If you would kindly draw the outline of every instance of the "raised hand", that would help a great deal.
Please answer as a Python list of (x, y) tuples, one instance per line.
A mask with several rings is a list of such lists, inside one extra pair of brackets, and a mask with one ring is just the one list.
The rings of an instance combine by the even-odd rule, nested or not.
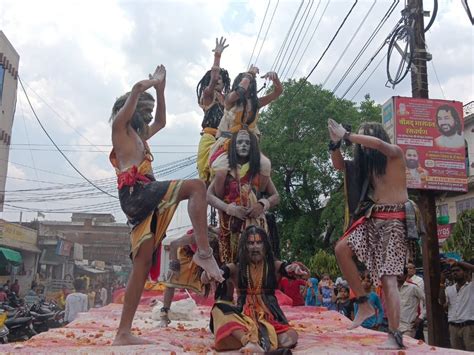
[(298, 263), (299, 262), (295, 262), (291, 264), (287, 266), (286, 266), (285, 270), (286, 270), (288, 274), (293, 274), (301, 276), (308, 275), (309, 273), (307, 267), (302, 264)]
[(230, 45), (225, 45), (226, 39), (222, 37), (220, 39), (216, 38), (216, 44), (215, 49), (211, 50), (216, 54), (219, 55), (221, 55), (225, 48), (226, 48)]
[(158, 65), (153, 74), (149, 74), (149, 79), (153, 82), (152, 84), (155, 88), (157, 90), (164, 90), (166, 83), (166, 68), (162, 65)]
[(278, 77), (277, 73), (275, 72), (269, 72), (265, 74), (266, 75), (261, 76), (261, 78), (271, 80), (273, 82), (277, 80), (279, 80)]
[(344, 139), (343, 138), (347, 131), (346, 130), (343, 126), (332, 119), (328, 119), (328, 128), (330, 136), (332, 141), (336, 142), (342, 139)]

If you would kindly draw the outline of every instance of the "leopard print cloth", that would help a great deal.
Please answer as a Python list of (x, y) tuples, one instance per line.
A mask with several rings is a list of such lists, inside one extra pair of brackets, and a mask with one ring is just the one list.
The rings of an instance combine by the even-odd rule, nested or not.
[[(368, 218), (366, 221), (357, 227), (348, 235), (347, 242), (349, 246), (360, 262), (364, 263), (370, 274), (371, 279), (376, 287), (380, 284), (381, 277), (385, 275), (398, 275), (402, 274), (411, 253), (406, 237), (406, 229), (405, 220), (393, 219), (384, 219)], [(404, 204), (397, 204), (393, 205), (374, 205), (372, 212), (395, 212), (404, 211)]]

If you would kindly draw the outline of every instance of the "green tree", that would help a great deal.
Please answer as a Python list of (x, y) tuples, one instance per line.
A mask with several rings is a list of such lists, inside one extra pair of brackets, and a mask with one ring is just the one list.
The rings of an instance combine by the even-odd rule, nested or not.
[(471, 261), (474, 257), (474, 209), (463, 211), (458, 217), (457, 221), (453, 228), (451, 235), (446, 241), (443, 246), (443, 250), (448, 252), (449, 251), (458, 253), (462, 256), (464, 260)]
[[(380, 115), (380, 108), (367, 96), (358, 109), (353, 102), (337, 98), (330, 91), (322, 89), (320, 85), (313, 85), (302, 80), (298, 82), (292, 80), (284, 84), (284, 94), (261, 114), (259, 125), (262, 135), (261, 147), (263, 152), (268, 155), (272, 162), (272, 177), (281, 197), (281, 201), (276, 212), (283, 254), (307, 263), (319, 248), (329, 247), (321, 237), (327, 225), (333, 224), (340, 236), (343, 222), (343, 210), (341, 186), (342, 182), (341, 175), (333, 169), (327, 146), (329, 139), (327, 131), (327, 119), (331, 117), (357, 128), (362, 120), (376, 120), (376, 111)], [(323, 203), (332, 195), (336, 200), (330, 197), (328, 205), (335, 213), (324, 212)]]
[(321, 275), (326, 273), (330, 275), (334, 279), (342, 274), (338, 266), (337, 261), (335, 255), (323, 250), (319, 250), (315, 255), (310, 258), (308, 265), (312, 273), (315, 272), (321, 277)]

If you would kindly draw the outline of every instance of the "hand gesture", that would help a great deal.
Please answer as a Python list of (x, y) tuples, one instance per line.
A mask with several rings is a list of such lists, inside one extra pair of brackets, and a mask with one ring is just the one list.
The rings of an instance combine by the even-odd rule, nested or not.
[(216, 38), (216, 44), (215, 49), (211, 50), (216, 54), (219, 55), (221, 55), (225, 48), (226, 48), (230, 45), (225, 45), (226, 39), (222, 37), (220, 39)]
[(286, 266), (285, 270), (286, 270), (288, 274), (293, 274), (301, 276), (308, 275), (308, 272), (306, 267), (300, 263), (295, 262), (288, 265)]
[(230, 204), (228, 204), (225, 211), (228, 215), (236, 217), (242, 220), (245, 220), (247, 216), (248, 211), (245, 207), (237, 205), (234, 203)]
[(265, 74), (266, 75), (261, 76), (261, 78), (271, 80), (273, 82), (277, 80), (278, 80), (278, 76), (276, 72), (269, 72)]
[(256, 203), (248, 210), (247, 215), (248, 217), (252, 218), (256, 218), (262, 215), (264, 211), (264, 208), (261, 203)]
[(346, 129), (340, 124), (330, 118), (329, 120), (328, 118), (328, 128), (331, 139), (335, 142), (336, 142), (342, 139), (346, 133)]
[(166, 83), (166, 68), (162, 65), (158, 65), (153, 75), (149, 73), (149, 80), (153, 81), (153, 86), (154, 86), (156, 90), (164, 90)]

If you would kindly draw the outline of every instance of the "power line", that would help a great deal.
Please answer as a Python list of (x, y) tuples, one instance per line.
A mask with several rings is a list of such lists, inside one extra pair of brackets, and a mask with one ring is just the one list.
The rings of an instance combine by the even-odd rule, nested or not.
[(361, 57), (380, 30), (385, 23), (391, 15), (395, 9), (399, 2), (399, 0), (394, 0), (393, 2), (378, 24), (353, 61), (334, 88), (333, 87), (332, 93), (335, 93), (342, 83)]
[(36, 113), (31, 103), (20, 76), (18, 76), (19, 81), (23, 91), (27, 99), (29, 105), (36, 119), (44, 132), (59, 152), (71, 166), (75, 171), (93, 186), (98, 190), (111, 197), (118, 199), (118, 197), (111, 194), (98, 187), (94, 184), (84, 175), (78, 170), (75, 166), (67, 157), (56, 144), (43, 125)]
[(358, 27), (348, 42), (342, 53), (339, 57), (338, 59), (331, 69), (329, 73), (322, 84), (323, 88), (326, 84), (328, 80), (335, 70), (345, 54), (359, 32), (369, 15), (373, 9), (377, 1), (378, 0), (374, 0), (371, 6), (359, 25)]
[(359, 88), (356, 93), (352, 96), (351, 101), (355, 100), (354, 99), (360, 91), (365, 85), (367, 82), (372, 76), (381, 64), (385, 59), (387, 55), (387, 53), (385, 53), (385, 54), (374, 68), (372, 71), (363, 83)]
[(271, 71), (277, 71), (276, 68), (280, 59), (281, 55), (283, 51), (289, 36), (300, 11), (303, 4), (303, 0), (302, 0), (294, 17), (289, 29), (281, 46), (276, 57), (274, 62), (271, 67)]
[(258, 33), (257, 38), (254, 45), (251, 56), (248, 63), (247, 68), (249, 68), (257, 45), (261, 32), (266, 18), (268, 10), (270, 6), (270, 0), (268, 2), (268, 3), (267, 7), (265, 11), (264, 17), (263, 17), (261, 25)]
[[(317, 30), (318, 29), (321, 22), (329, 5), (330, 1), (331, 0), (328, 0), (328, 1), (326, 4), (325, 8), (324, 8), (319, 20), (315, 27), (311, 36), (300, 58), (300, 59), (295, 67), (295, 68), (291, 76), (291, 78), (293, 78), (297, 69), (299, 66), (301, 62), (301, 61), (310, 45)], [(318, 6), (319, 8), (319, 3)]]
[[(289, 67), (288, 71), (289, 73), (290, 69), (293, 65), (297, 55), (299, 53), (303, 43), (315, 18), (316, 14), (321, 3), (321, 0), (319, 0), (315, 10), (308, 25), (301, 41), (300, 42), (296, 51), (296, 53), (291, 62)], [(301, 56), (300, 59), (301, 61)], [(296, 66), (295, 69), (296, 71)]]
[[(308, 4), (301, 18), (300, 17), (300, 22), (304, 16), (304, 20), (302, 25), (297, 36), (290, 54), (287, 59), (287, 61), (282, 71), (283, 82), (284, 81), (290, 69), (288, 66), (289, 62), (292, 57), (292, 62), (290, 63), (293, 63), (296, 57), (297, 51), (294, 56), (293, 54), (294, 52), (296, 47), (300, 41), (301, 33), (302, 33), (311, 10), (314, 4), (314, 0), (311, 0)], [(307, 28), (308, 30), (309, 26), (309, 24)], [(297, 29), (299, 25), (299, 24), (298, 24)]]
[(268, 26), (265, 34), (261, 45), (258, 53), (255, 60), (255, 66), (258, 61), (260, 55), (264, 44), (266, 40), (269, 30), (273, 21), (274, 16), (278, 7), (279, 3), (280, 0), (277, 0), (277, 3), (274, 9)]
[(344, 18), (342, 22), (338, 28), (336, 32), (329, 43), (317, 62), (311, 70), (309, 74), (306, 76), (304, 80), (307, 81), (307, 80), (311, 75), (317, 67), (334, 41), (350, 15), (358, 2), (358, 0), (355, 0), (355, 1)]

